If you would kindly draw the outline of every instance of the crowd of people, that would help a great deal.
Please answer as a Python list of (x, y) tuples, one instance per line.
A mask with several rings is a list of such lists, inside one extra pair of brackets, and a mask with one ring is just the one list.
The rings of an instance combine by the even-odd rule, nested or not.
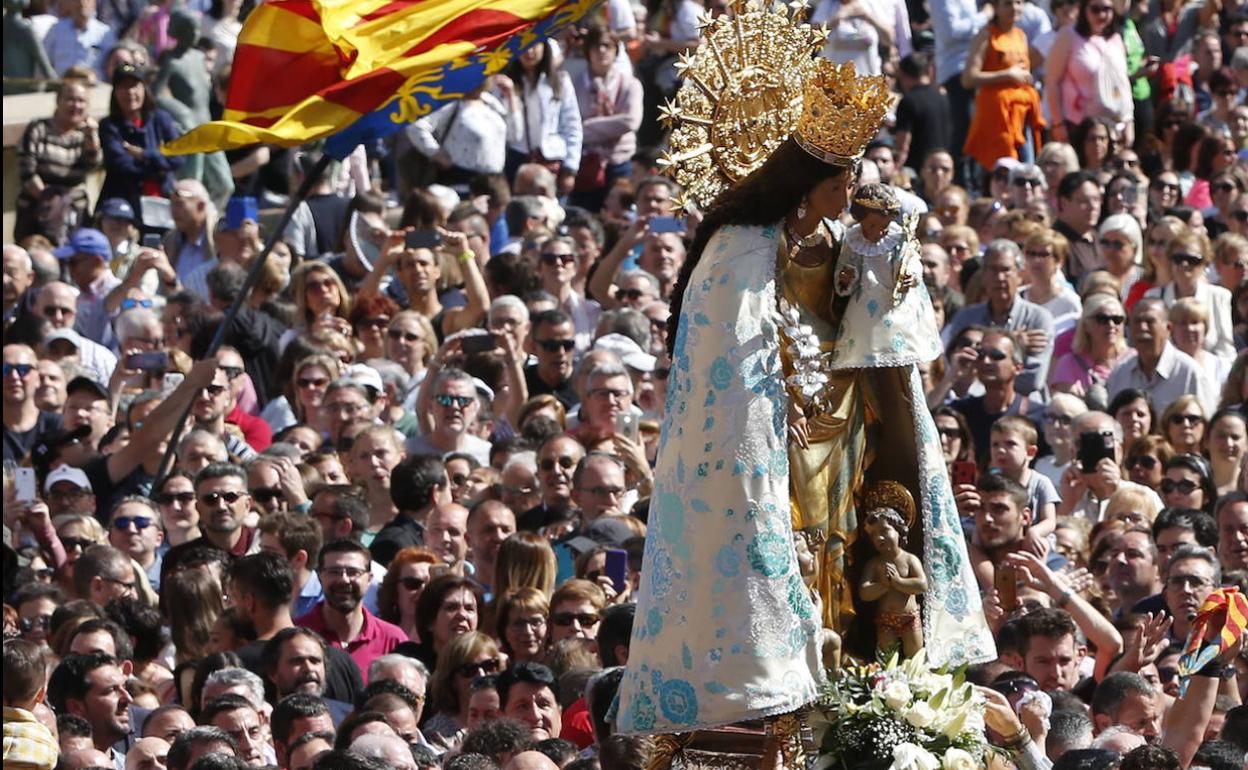
[[(657, 108), (678, 87), (676, 59), (699, 44), (699, 14), (731, 11), (699, 0), (609, 1), (590, 25), (536, 45), (475, 92), (330, 166), (279, 234), (273, 216), (317, 168), (321, 151), (260, 146), (187, 158), (162, 156), (159, 145), (222, 111), (246, 2), (36, 2), (6, 6), (5, 93), (54, 87), (56, 111), (29, 124), (20, 142), (16, 227), (3, 251), (4, 761), (16, 768), (400, 770), (640, 770), (655, 748), (649, 738), (613, 734), (610, 708), (628, 658), (653, 476), (672, 364), (668, 309), (701, 214), (673, 208), (680, 188), (659, 173), (663, 136)], [(1178, 658), (1200, 604), (1219, 585), (1248, 586), (1248, 6), (1238, 0), (1145, 3), (1104, 0), (818, 0), (810, 13), (831, 30), (823, 55), (888, 79), (900, 98), (857, 172), (858, 183), (890, 183), (918, 225), (924, 275), (946, 354), (920, 369), (1000, 657), (969, 674), (1010, 699), (1036, 745), (1059, 770), (1240, 770), (1248, 747), (1248, 661), (1236, 646), (1211, 664), (1222, 683), (1207, 703), (1180, 698)], [(109, 115), (96, 122), (87, 106), (94, 82), (111, 84)], [(250, 290), (246, 275), (272, 237), (276, 244)], [(89, 196), (87, 180), (103, 171), (102, 193)]]

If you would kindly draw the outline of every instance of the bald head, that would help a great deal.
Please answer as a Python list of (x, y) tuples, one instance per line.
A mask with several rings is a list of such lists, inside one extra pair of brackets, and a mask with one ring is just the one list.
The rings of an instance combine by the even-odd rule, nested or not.
[(547, 756), (537, 751), (525, 751), (516, 755), (504, 766), (504, 770), (559, 770), (559, 766)]
[(125, 770), (155, 770), (166, 766), (170, 744), (161, 738), (155, 737), (149, 737), (138, 740), (126, 754)]
[(82, 770), (89, 767), (112, 767), (114, 762), (103, 752), (94, 748), (82, 749), (71, 752), (64, 757), (65, 765), (70, 770)]
[(427, 517), (424, 538), (425, 547), (432, 551), (448, 566), (457, 567), (464, 561), (468, 548), (466, 537), (467, 533), (468, 509), (458, 504), (450, 503), (436, 507)]
[(367, 758), (379, 760), (389, 767), (399, 770), (418, 770), (408, 744), (396, 735), (391, 735), (370, 733), (362, 735), (351, 744), (350, 750), (355, 753)]

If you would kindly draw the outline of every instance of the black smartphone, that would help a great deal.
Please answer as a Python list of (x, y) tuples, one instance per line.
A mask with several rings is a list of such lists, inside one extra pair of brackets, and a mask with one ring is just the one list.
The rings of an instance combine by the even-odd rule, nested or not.
[(675, 217), (667, 216), (660, 216), (651, 218), (648, 224), (648, 228), (651, 233), (679, 233), (684, 232), (685, 226), (683, 222)]
[(617, 593), (623, 591), (626, 583), (627, 569), (627, 552), (622, 549), (607, 549), (605, 554), (606, 560), (603, 572), (612, 580), (613, 587)]
[(157, 249), (162, 249), (162, 236), (158, 233), (145, 233), (142, 238), (142, 245), (144, 248)]
[(1079, 437), (1079, 449), (1077, 455), (1077, 461), (1083, 473), (1094, 473), (1101, 459), (1114, 459), (1115, 451), (1115, 441), (1113, 435), (1107, 435), (1101, 432), (1091, 431), (1081, 433)]
[(472, 354), (489, 352), (497, 349), (497, 340), (493, 334), (475, 334), (463, 338), (461, 347), (465, 354)]
[(421, 248), (430, 249), (438, 247), (442, 242), (442, 236), (437, 230), (429, 229), (409, 231), (405, 237), (405, 247), (409, 249)]
[(131, 370), (152, 371), (166, 371), (169, 367), (169, 360), (168, 353), (164, 351), (146, 351), (146, 352), (130, 354), (126, 360), (126, 368)]

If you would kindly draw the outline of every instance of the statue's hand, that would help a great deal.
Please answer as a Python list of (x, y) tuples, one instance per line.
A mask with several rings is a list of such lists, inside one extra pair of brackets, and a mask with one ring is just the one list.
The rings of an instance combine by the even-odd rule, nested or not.
[(788, 403), (787, 418), (790, 438), (800, 447), (804, 449), (809, 447), (807, 428), (807, 420), (803, 410), (791, 396)]

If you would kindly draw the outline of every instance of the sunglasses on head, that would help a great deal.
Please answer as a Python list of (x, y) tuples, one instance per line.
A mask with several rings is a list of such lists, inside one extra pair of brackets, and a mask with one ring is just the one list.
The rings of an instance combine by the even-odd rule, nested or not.
[(156, 497), (156, 501), (162, 505), (169, 505), (175, 502), (179, 502), (183, 504), (191, 504), (195, 499), (195, 494), (192, 492), (180, 492), (178, 493), (163, 493)]
[(575, 349), (576, 342), (571, 339), (557, 340), (555, 339), (539, 340), (537, 344), (540, 348), (548, 352), (555, 352), (559, 351), (570, 352)]

